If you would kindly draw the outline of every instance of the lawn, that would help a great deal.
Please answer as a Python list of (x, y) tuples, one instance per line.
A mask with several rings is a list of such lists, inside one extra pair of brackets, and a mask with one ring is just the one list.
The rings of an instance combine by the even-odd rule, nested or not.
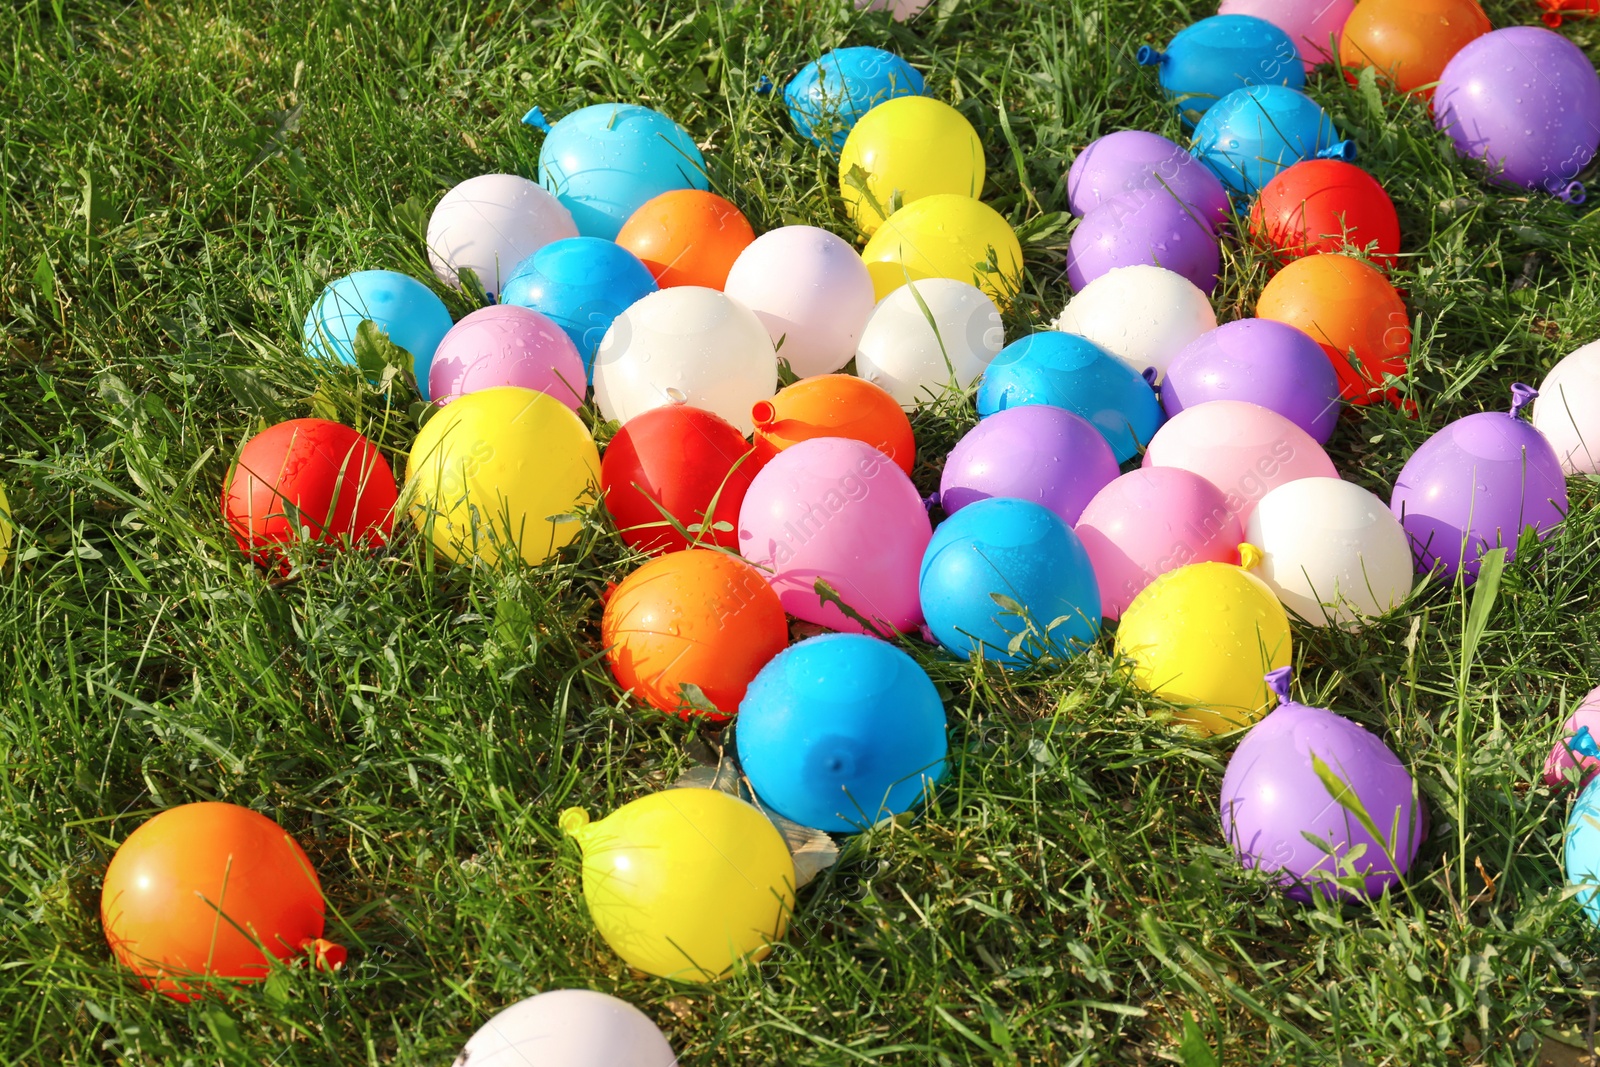
[[(1594, 933), (1562, 891), (1561, 845), (1568, 795), (1538, 782), (1561, 718), (1600, 677), (1600, 622), (1590, 598), (1600, 571), (1600, 486), (1575, 478), (1569, 519), (1543, 550), (1522, 554), (1493, 591), (1428, 584), (1401, 610), (1354, 635), (1296, 626), (1297, 693), (1376, 729), (1415, 771), (1433, 830), (1406, 890), (1369, 905), (1293, 904), (1232, 860), (1214, 807), (1233, 740), (1187, 737), (1119, 676), (1108, 639), (1063, 670), (983, 671), (913, 645), (947, 699), (953, 750), (948, 780), (924, 814), (847, 840), (839, 863), (802, 891), (790, 938), (765, 962), (711, 988), (632, 976), (586, 920), (576, 849), (555, 826), (563, 807), (604, 813), (715, 757), (717, 734), (629, 706), (599, 656), (600, 596), (635, 564), (599, 512), (555, 565), (478, 571), (432, 566), (417, 538), (271, 581), (239, 555), (220, 519), (218, 491), (242, 439), (271, 422), (320, 412), (363, 429), (402, 467), (416, 424), (348, 371), (316, 366), (301, 352), (300, 321), (324, 282), (354, 269), (388, 267), (430, 281), (421, 228), (444, 189), (479, 172), (534, 173), (541, 135), (518, 121), (535, 104), (553, 118), (597, 100), (642, 102), (676, 117), (703, 147), (713, 183), (762, 230), (794, 221), (848, 233), (829, 157), (794, 134), (777, 95), (758, 90), (839, 44), (875, 44), (903, 54), (976, 125), (988, 149), (988, 200), (1017, 226), (1027, 257), (1025, 293), (1006, 317), (1009, 339), (1050, 321), (1065, 302), (1066, 166), (1091, 138), (1125, 127), (1180, 133), (1134, 54), (1215, 8), (1166, 0), (941, 0), (907, 26), (821, 0), (765, 4), (367, 0), (22, 1), (0, 14), (3, 198), (0, 202), (0, 474), (21, 532), (0, 580), (0, 829), (5, 946), (0, 976), (0, 1061), (19, 1064), (443, 1064), (492, 1012), (535, 991), (581, 985), (627, 998), (663, 1027), (684, 1064), (1570, 1064), (1593, 1033), (1600, 976)], [(1399, 206), (1406, 253), (1395, 276), (1414, 318), (1413, 420), (1387, 406), (1347, 412), (1329, 450), (1342, 474), (1384, 496), (1417, 444), (1453, 417), (1509, 405), (1509, 389), (1600, 334), (1600, 213), (1489, 188), (1454, 156), (1420, 104), (1322, 70), (1310, 85)], [(163, 807), (220, 798), (265, 812), (297, 836), (318, 865), (350, 963), (338, 977), (286, 969), (236, 995), (183, 1005), (147, 994), (110, 960), (98, 919), (99, 883), (116, 844)], [(1221, 320), (1249, 315), (1268, 274), (1261, 256), (1234, 243), (1216, 303)], [(918, 415), (919, 489), (934, 490), (945, 451), (976, 416), (947, 409)], [(1495, 25), (1537, 22), (1535, 4), (1496, 1)], [(1600, 22), (1562, 28), (1600, 60)]]

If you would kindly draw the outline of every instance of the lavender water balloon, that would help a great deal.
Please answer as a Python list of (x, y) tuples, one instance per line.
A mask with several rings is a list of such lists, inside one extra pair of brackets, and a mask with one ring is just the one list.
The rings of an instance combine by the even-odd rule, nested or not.
[(1319, 344), (1298, 328), (1281, 322), (1254, 318), (1227, 323), (1191, 342), (1172, 360), (1161, 388), (1161, 402), (1169, 418), (1196, 404), (1216, 400), (1242, 400), (1260, 405), (1288, 418), (1321, 444), (1326, 444), (1336, 427), (1341, 409), (1339, 378)]
[(1100, 137), (1078, 154), (1069, 170), (1067, 187), (1069, 207), (1074, 216), (1082, 217), (1104, 201), (1114, 198), (1130, 199), (1174, 198), (1192, 207), (1202, 220), (1219, 227), (1232, 213), (1227, 192), (1219, 178), (1180, 145), (1154, 133), (1126, 129)]
[(991, 414), (965, 435), (947, 457), (937, 501), (951, 515), (976, 501), (995, 497), (1025, 499), (1047, 507), (1072, 527), (1090, 500), (1120, 473), (1110, 443), (1092, 423), (1068, 410), (1043, 404), (1028, 404)]
[(1074, 291), (1080, 291), (1092, 281), (1117, 268), (1145, 264), (1161, 267), (1179, 274), (1209, 295), (1215, 290), (1221, 266), (1220, 246), (1212, 230), (1192, 207), (1167, 194), (1144, 197), (1115, 197), (1099, 204), (1085, 215), (1071, 237), (1067, 261), (1068, 279)]
[(1507, 547), (1507, 559), (1514, 558), (1521, 533), (1530, 527), (1541, 541), (1563, 520), (1568, 507), (1566, 484), (1557, 454), (1544, 435), (1520, 417), (1522, 409), (1538, 395), (1533, 388), (1517, 382), (1510, 411), (1473, 414), (1450, 423), (1423, 443), (1399, 473), (1390, 504), (1409, 536), (1421, 574), (1441, 567), (1445, 577), (1452, 580), (1459, 574), (1466, 585), (1477, 580), (1482, 554), (1497, 546)]
[(1493, 31), (1471, 42), (1453, 57), (1442, 72), (1434, 99), (1435, 123), (1450, 136), (1460, 154), (1484, 162), (1496, 178), (1524, 188), (1539, 188), (1574, 203), (1582, 203), (1585, 191), (1575, 177), (1594, 158), (1600, 146), (1600, 75), (1581, 49), (1561, 35), (1540, 27), (1515, 27)]
[(496, 386), (518, 386), (546, 393), (576, 411), (581, 407), (586, 390), (584, 363), (570, 337), (553, 321), (541, 313), (515, 305), (493, 305), (471, 313), (453, 327), (438, 345), (428, 374), (429, 395), (438, 402)]
[[(1382, 740), (1362, 727), (1328, 710), (1290, 701), (1290, 668), (1284, 667), (1265, 676), (1279, 699), (1278, 707), (1251, 729), (1232, 756), (1223, 780), (1220, 808), (1225, 836), (1243, 866), (1276, 874), (1287, 896), (1308, 902), (1314, 892), (1344, 898), (1376, 897), (1396, 885), (1412, 865), (1427, 831), (1426, 813), (1408, 770)], [(1315, 769), (1315, 757), (1359, 800), (1379, 834), (1376, 838), (1330, 791)], [(1327, 850), (1307, 839), (1314, 838), (1331, 846)]]

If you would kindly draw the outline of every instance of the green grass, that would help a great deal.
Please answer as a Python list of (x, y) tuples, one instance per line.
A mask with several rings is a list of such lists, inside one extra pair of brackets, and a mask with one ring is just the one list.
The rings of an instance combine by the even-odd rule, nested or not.
[[(447, 186), (483, 171), (533, 172), (540, 137), (516, 121), (534, 103), (553, 116), (600, 99), (639, 101), (667, 110), (705, 146), (714, 184), (763, 229), (793, 221), (844, 228), (829, 159), (792, 135), (778, 99), (753, 88), (844, 42), (899, 50), (976, 124), (990, 152), (987, 199), (1019, 227), (1030, 272), (1010, 335), (1055, 316), (1065, 299), (1065, 170), (1076, 149), (1124, 126), (1179, 132), (1131, 53), (1213, 9), (1169, 0), (943, 0), (909, 27), (832, 2), (653, 4), (330, 0), (30, 3), (0, 13), (3, 197), (0, 201), (0, 469), (21, 534), (0, 581), (0, 887), (4, 910), (0, 1061), (24, 1063), (232, 1064), (443, 1063), (493, 1010), (541, 989), (584, 985), (627, 997), (663, 1026), (685, 1064), (1572, 1064), (1556, 1054), (1593, 1028), (1600, 977), (1594, 934), (1560, 892), (1565, 796), (1537, 783), (1560, 717), (1600, 676), (1598, 487), (1574, 481), (1572, 516), (1548, 546), (1511, 564), (1466, 663), (1467, 600), (1438, 584), (1360, 635), (1295, 630), (1298, 692), (1379, 730), (1416, 772), (1434, 821), (1409, 891), (1369, 906), (1296, 906), (1232, 862), (1213, 809), (1231, 744), (1173, 733), (1115, 673), (1107, 642), (1063, 671), (1004, 674), (921, 654), (948, 699), (954, 749), (948, 782), (922, 819), (852, 839), (839, 865), (802, 892), (791, 938), (753, 971), (709, 988), (632, 977), (586, 922), (575, 850), (554, 827), (565, 805), (604, 811), (673, 779), (716, 737), (628, 706), (597, 656), (598, 596), (633, 564), (598, 518), (556, 566), (496, 573), (429, 568), (416, 540), (271, 584), (241, 559), (219, 522), (219, 486), (242, 438), (277, 419), (333, 410), (402, 459), (412, 431), (352, 374), (317, 369), (300, 353), (299, 322), (322, 283), (352, 269), (390, 266), (429, 280), (418, 224)], [(1398, 277), (1414, 316), (1417, 422), (1383, 408), (1347, 414), (1332, 448), (1341, 472), (1382, 494), (1423, 437), (1455, 416), (1507, 404), (1508, 389), (1600, 333), (1600, 214), (1487, 188), (1454, 158), (1419, 106), (1320, 73), (1312, 85), (1399, 203), (1408, 253)], [(269, 813), (297, 836), (319, 866), (351, 963), (337, 979), (290, 970), (226, 998), (183, 1006), (146, 994), (110, 961), (97, 918), (99, 883), (115, 845), (163, 806), (221, 798)], [(1224, 319), (1248, 313), (1267, 276), (1260, 258), (1235, 248), (1217, 304)], [(924, 492), (966, 416), (920, 417)], [(1535, 21), (1533, 3), (1493, 2), (1496, 24)], [(1600, 25), (1571, 21), (1563, 30), (1600, 58)]]

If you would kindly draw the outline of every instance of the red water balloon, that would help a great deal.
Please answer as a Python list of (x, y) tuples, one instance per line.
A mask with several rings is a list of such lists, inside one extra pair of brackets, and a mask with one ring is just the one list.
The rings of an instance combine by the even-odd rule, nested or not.
[(1400, 227), (1394, 204), (1377, 180), (1358, 166), (1338, 160), (1313, 159), (1300, 162), (1280, 172), (1262, 190), (1252, 210), (1250, 222), (1251, 235), (1262, 245), (1277, 251), (1287, 261), (1308, 255), (1349, 249), (1364, 252), (1377, 265), (1386, 269), (1394, 265), (1400, 246)]
[(1537, 0), (1544, 13), (1541, 17), (1546, 26), (1553, 28), (1561, 26), (1566, 15), (1585, 16), (1593, 16), (1600, 15), (1600, 0)]
[[(698, 544), (737, 549), (736, 529), (740, 507), (758, 465), (752, 448), (736, 427), (711, 412), (687, 405), (671, 405), (647, 410), (624, 424), (606, 449), (601, 462), (601, 482), (606, 506), (626, 544), (654, 555), (686, 549), (691, 544), (662, 513), (662, 508), (694, 538), (696, 524), (713, 524), (713, 528), (699, 533)], [(715, 529), (718, 523), (728, 524), (726, 529)]]
[(324, 419), (306, 418), (279, 423), (247, 440), (222, 494), (222, 512), (241, 550), (262, 565), (287, 566), (282, 548), (303, 538), (329, 544), (383, 544), (391, 533), (398, 493), (392, 470), (375, 445), (356, 430)]

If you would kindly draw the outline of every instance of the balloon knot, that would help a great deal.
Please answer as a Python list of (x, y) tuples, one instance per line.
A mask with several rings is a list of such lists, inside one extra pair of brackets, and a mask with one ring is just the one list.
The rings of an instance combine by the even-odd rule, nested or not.
[(581, 808), (574, 807), (563, 810), (558, 817), (558, 827), (564, 833), (570, 836), (575, 836), (590, 823), (588, 812)]
[(1582, 182), (1574, 180), (1555, 193), (1556, 199), (1573, 206), (1580, 206), (1586, 202), (1586, 189)]
[(1287, 703), (1290, 699), (1290, 689), (1293, 672), (1292, 667), (1286, 666), (1269, 671), (1264, 677), (1265, 682), (1281, 703)]
[(547, 133), (551, 131), (552, 127), (539, 107), (534, 106), (522, 117), (521, 122)]
[(1320, 150), (1315, 154), (1317, 159), (1336, 160), (1353, 163), (1357, 156), (1357, 148), (1354, 140), (1343, 140)]
[(1261, 550), (1251, 543), (1246, 542), (1239, 544), (1240, 567), (1247, 571), (1252, 570), (1259, 565), (1263, 558), (1263, 554)]
[(1141, 371), (1141, 376), (1153, 390), (1157, 387), (1160, 374), (1159, 370), (1154, 366), (1150, 366)]
[(1511, 388), (1512, 398), (1512, 406), (1509, 413), (1514, 417), (1519, 417), (1523, 409), (1539, 396), (1538, 390), (1524, 383), (1518, 382), (1513, 384)]
[(941, 493), (936, 491), (922, 499), (924, 509), (930, 511), (936, 507), (940, 506), (941, 500)]
[(1140, 47), (1136, 55), (1137, 63), (1142, 66), (1153, 66), (1158, 65), (1166, 59), (1165, 54), (1147, 45)]
[(1588, 726), (1582, 726), (1567, 742), (1569, 749), (1580, 755), (1592, 758), (1600, 757), (1600, 746), (1592, 735)]
[(763, 400), (755, 403), (752, 407), (752, 421), (756, 428), (762, 430), (770, 429), (774, 425), (777, 413), (774, 405), (769, 401)]
[(346, 948), (321, 938), (303, 940), (300, 945), (300, 950), (308, 956), (312, 969), (333, 972), (339, 971), (347, 961), (348, 953)]
[(769, 77), (764, 74), (760, 76), (754, 90), (755, 94), (761, 96), (769, 95), (774, 90), (774, 85)]

